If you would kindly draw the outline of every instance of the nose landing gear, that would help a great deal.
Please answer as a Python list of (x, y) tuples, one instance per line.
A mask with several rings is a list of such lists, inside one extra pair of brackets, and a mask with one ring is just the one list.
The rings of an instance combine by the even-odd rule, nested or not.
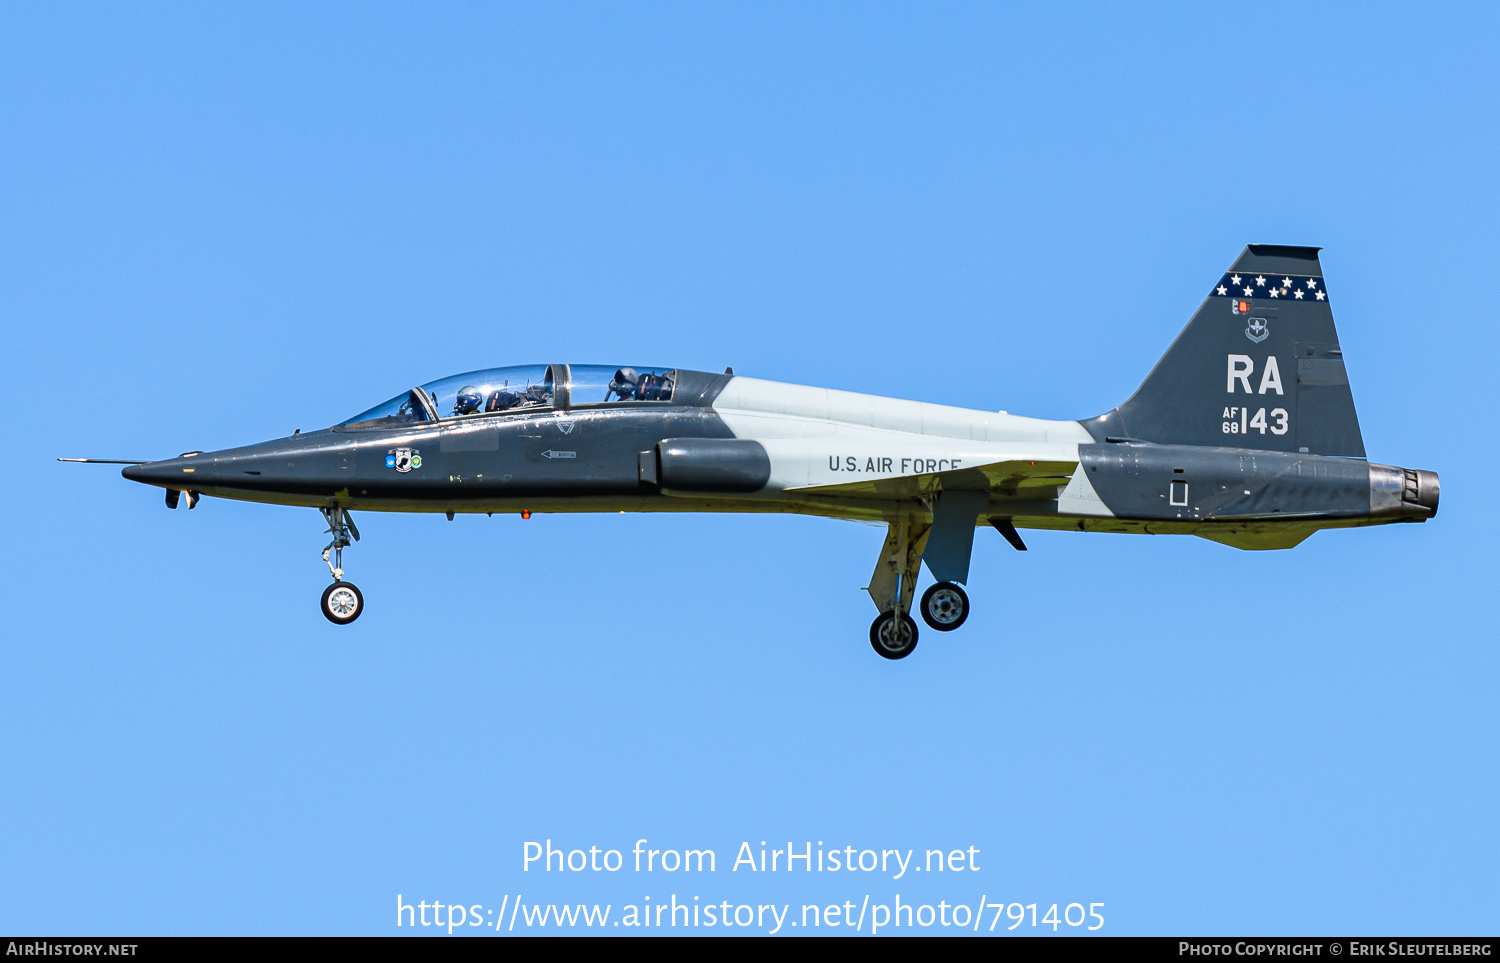
[(329, 621), (341, 625), (351, 623), (361, 614), (363, 607), (363, 597), (358, 588), (352, 583), (344, 581), (341, 557), (343, 549), (359, 539), (359, 532), (352, 519), (343, 507), (335, 505), (331, 508), (320, 508), (329, 525), (328, 533), (333, 534), (333, 539), (322, 553), (322, 558), (328, 565), (334, 581), (322, 594), (320, 606), (324, 615)]
[(347, 624), (355, 620), (362, 611), (363, 603), (362, 595), (357, 587), (350, 582), (336, 581), (325, 589), (321, 598), (321, 609), (328, 620), (336, 624)]

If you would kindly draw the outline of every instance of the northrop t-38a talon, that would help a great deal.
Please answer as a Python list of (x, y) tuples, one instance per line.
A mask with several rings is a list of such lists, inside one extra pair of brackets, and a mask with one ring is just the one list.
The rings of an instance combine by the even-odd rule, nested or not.
[(915, 650), (919, 629), (910, 614), (922, 562), (936, 580), (917, 603), (922, 620), (937, 632), (957, 629), (970, 613), (966, 585), (975, 529), (993, 527), (1017, 550), (1026, 550), (1018, 529), (1195, 535), (1241, 549), (1290, 549), (1319, 529), (1428, 520), (1438, 507), (1438, 475), (1368, 462), (1316, 248), (1251, 245), (1214, 284), (1197, 312), (1129, 400), (1101, 416), (1075, 421), (1052, 421), (676, 368), (549, 364), (474, 371), (415, 387), (338, 425), (251, 446), (127, 464), (123, 477), (166, 489), (166, 505), (195, 507), (201, 495), (318, 508), (333, 538), (323, 553), (333, 577), (320, 602), (328, 620), (346, 625), (362, 612), (362, 594), (343, 577), (342, 551), (359, 538), (351, 511), (490, 513), (658, 511), (787, 512), (886, 523), (888, 530), (868, 591), (878, 612), (868, 636), (878, 655), (899, 660)]

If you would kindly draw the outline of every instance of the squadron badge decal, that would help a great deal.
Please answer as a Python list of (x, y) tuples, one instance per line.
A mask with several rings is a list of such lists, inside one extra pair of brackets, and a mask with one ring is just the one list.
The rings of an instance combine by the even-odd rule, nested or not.
[(1259, 343), (1265, 340), (1269, 335), (1269, 331), (1267, 319), (1257, 317), (1249, 319), (1249, 323), (1244, 332), (1247, 338), (1253, 343)]
[(406, 473), (421, 467), (422, 461), (418, 450), (410, 448), (397, 448), (389, 451), (384, 462), (387, 468), (394, 468), (397, 472)]

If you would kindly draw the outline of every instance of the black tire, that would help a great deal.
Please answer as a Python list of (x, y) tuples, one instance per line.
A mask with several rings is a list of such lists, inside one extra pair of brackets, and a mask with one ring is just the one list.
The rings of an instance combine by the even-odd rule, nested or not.
[(918, 639), (918, 629), (915, 621), (907, 613), (900, 616), (900, 630), (896, 630), (895, 612), (887, 612), (877, 616), (870, 628), (870, 642), (876, 653), (886, 659), (895, 660), (904, 658), (915, 649)]
[(363, 598), (358, 588), (352, 582), (336, 581), (327, 587), (321, 597), (320, 608), (327, 619), (335, 624), (344, 625), (355, 621), (363, 611)]
[(968, 597), (961, 586), (950, 582), (939, 582), (928, 588), (921, 598), (919, 609), (923, 619), (929, 627), (937, 631), (951, 631), (960, 627), (967, 619), (970, 609)]

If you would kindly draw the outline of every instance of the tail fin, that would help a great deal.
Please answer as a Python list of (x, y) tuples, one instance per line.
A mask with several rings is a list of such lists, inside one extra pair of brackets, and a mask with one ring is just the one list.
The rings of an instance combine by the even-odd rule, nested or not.
[(1112, 412), (1081, 422), (1099, 441), (1116, 438), (1175, 444), (1233, 447), (1364, 458), (1365, 452), (1316, 247), (1249, 245), (1210, 292), (1206, 300), (1134, 394)]

